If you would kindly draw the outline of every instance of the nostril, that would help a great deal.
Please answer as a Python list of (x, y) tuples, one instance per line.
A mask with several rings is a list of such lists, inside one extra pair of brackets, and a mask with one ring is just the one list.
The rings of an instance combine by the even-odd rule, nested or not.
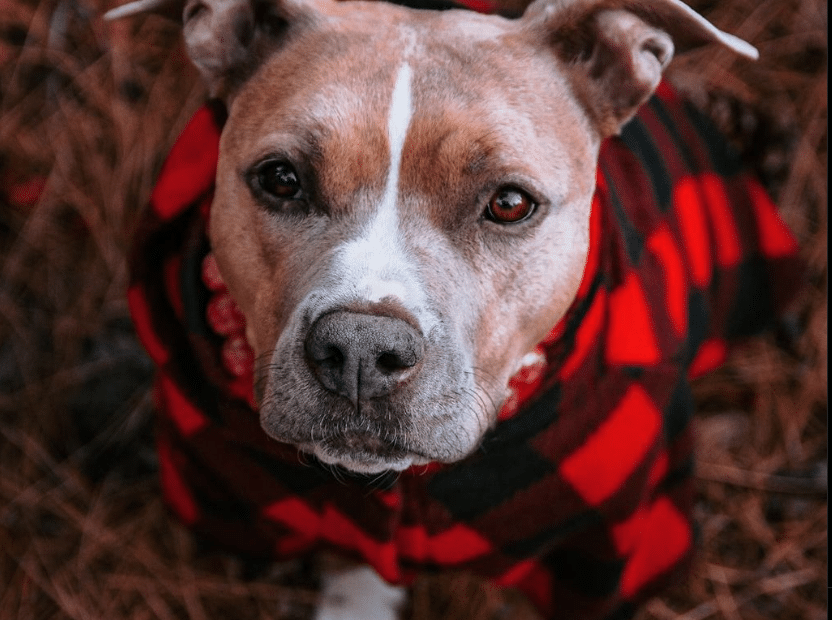
[(413, 356), (407, 357), (395, 352), (388, 351), (380, 354), (376, 360), (376, 368), (381, 372), (385, 374), (390, 374), (413, 367), (416, 363), (417, 359)]
[(324, 351), (322, 356), (313, 358), (313, 360), (319, 367), (330, 369), (336, 369), (343, 366), (345, 357), (342, 351), (338, 348), (334, 346), (330, 346)]
[(312, 367), (324, 371), (340, 371), (344, 366), (349, 353), (349, 349), (331, 335), (321, 330), (313, 330), (305, 343), (305, 350), (308, 361)]

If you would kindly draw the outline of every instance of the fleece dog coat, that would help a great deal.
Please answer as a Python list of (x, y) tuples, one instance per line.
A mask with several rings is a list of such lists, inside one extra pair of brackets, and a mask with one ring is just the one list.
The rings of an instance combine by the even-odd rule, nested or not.
[(794, 295), (800, 278), (796, 244), (760, 185), (740, 168), (708, 121), (664, 85), (635, 119), (602, 147), (591, 217), (591, 249), (579, 293), (570, 310), (539, 346), (546, 363), (524, 369), (510, 381), (513, 393), (478, 452), (456, 464), (416, 467), (397, 475), (368, 478), (334, 470), (267, 436), (260, 426), (252, 396), (252, 358), (242, 330), (243, 322), (213, 265), (205, 229), (211, 201), (223, 113), (210, 105), (199, 110), (181, 135), (163, 167), (133, 253), (129, 300), (139, 337), (157, 364), (158, 448), (162, 489), (175, 514), (200, 533), (238, 552), (283, 558), (331, 547), (369, 563), (390, 582), (407, 582), (418, 570), (463, 569), (524, 590), (548, 618), (629, 618), (638, 603), (684, 569), (692, 551), (692, 441), (689, 423), (693, 408), (689, 379), (715, 368), (724, 358), (730, 342), (762, 331)]

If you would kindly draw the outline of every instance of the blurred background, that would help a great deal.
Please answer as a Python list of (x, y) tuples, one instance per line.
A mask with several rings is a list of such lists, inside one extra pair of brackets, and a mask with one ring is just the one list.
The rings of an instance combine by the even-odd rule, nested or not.
[[(168, 514), (159, 497), (152, 440), (151, 366), (134, 336), (126, 305), (126, 254), (134, 226), (168, 148), (205, 95), (183, 53), (178, 28), (154, 15), (105, 24), (100, 17), (116, 0), (0, 0), (0, 619), (307, 619), (318, 584), (314, 568), (302, 562), (263, 564), (225, 555), (204, 546)], [(648, 604), (638, 620), (819, 620), (827, 618), (827, 7), (824, 0), (696, 0), (690, 3), (719, 27), (753, 43), (762, 53), (756, 64), (710, 48), (675, 60), (669, 73), (672, 82), (711, 116), (768, 188), (798, 238), (809, 267), (810, 286), (801, 298), (797, 318), (769, 337), (737, 351), (725, 367), (696, 385), (701, 414), (696, 421), (699, 450), (697, 516), (703, 540), (690, 580)], [(515, 594), (497, 591), (467, 574), (420, 578), (407, 616), (412, 619), (528, 619), (534, 617)], [(505, 0), (503, 6), (517, 8), (524, 0)]]

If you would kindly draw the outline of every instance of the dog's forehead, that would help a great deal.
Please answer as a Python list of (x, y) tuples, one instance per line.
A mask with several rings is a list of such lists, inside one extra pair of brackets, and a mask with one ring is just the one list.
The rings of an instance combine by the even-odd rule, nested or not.
[[(230, 122), (243, 131), (226, 132), (227, 144), (248, 161), (270, 154), (277, 144), (320, 166), (321, 186), (333, 199), (346, 200), (360, 190), (378, 193), (383, 187), (390, 163), (388, 134), (395, 84), (407, 66), (408, 123), (402, 182), (428, 192), (431, 179), (424, 177), (424, 166), (444, 166), (441, 177), (454, 179), (466, 175), (481, 163), (517, 165), (556, 174), (573, 167), (591, 152), (584, 138), (591, 133), (574, 129), (583, 119), (548, 51), (535, 45), (527, 33), (511, 20), (464, 11), (413, 11), (386, 4), (349, 3), (349, 11), (336, 3), (337, 13), (303, 27), (267, 59), (232, 104)], [(540, 138), (543, 125), (557, 140)]]
[(452, 32), (458, 37), (464, 37), (471, 40), (479, 40), (492, 39), (514, 29), (513, 21), (496, 15), (487, 15), (463, 9), (441, 11), (429, 10), (417, 10), (386, 2), (352, 1), (348, 3), (340, 2), (327, 2), (318, 4), (318, 10), (324, 19), (315, 19), (313, 27), (322, 30), (337, 30), (341, 32), (367, 33), (390, 40), (394, 38), (391, 34), (398, 26), (411, 31), (434, 32), (444, 36)]
[(510, 20), (461, 10), (441, 11), (415, 11), (384, 3), (347, 2), (325, 4), (331, 14), (306, 22), (290, 32), (285, 41), (264, 60), (260, 68), (235, 98), (233, 106), (250, 123), (261, 121), (302, 127), (306, 132), (335, 133), (342, 128), (346, 117), (376, 119), (389, 107), (391, 92), (401, 66), (406, 63), (411, 67), (413, 77), (410, 86), (417, 98), (423, 99), (439, 92), (445, 100), (451, 98), (468, 105), (481, 101), (484, 93), (504, 85), (517, 87), (517, 75), (512, 69), (518, 55), (528, 55), (517, 27)]

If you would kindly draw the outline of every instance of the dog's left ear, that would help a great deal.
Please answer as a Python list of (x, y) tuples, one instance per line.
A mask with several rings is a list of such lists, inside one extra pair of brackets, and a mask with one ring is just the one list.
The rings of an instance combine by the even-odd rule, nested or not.
[(522, 21), (535, 37), (552, 48), (564, 65), (576, 92), (602, 137), (617, 133), (651, 95), (660, 82), (661, 76), (677, 49), (682, 51), (710, 43), (720, 44), (743, 56), (756, 60), (757, 50), (744, 41), (721, 31), (679, 0), (536, 0), (523, 15)]
[(278, 40), (288, 24), (312, 15), (314, 10), (306, 0), (275, 0), (268, 2), (253, 0), (135, 0), (105, 13), (105, 19), (112, 20), (142, 13), (155, 13), (181, 22), (188, 55), (200, 72), (212, 96), (223, 98), (229, 95), (239, 83), (245, 80), (252, 68), (256, 67), (258, 50), (261, 43), (271, 44)]
[(212, 95), (217, 96), (224, 96), (228, 87), (228, 77), (231, 71), (243, 69), (250, 57), (255, 35), (254, 10), (252, 0), (187, 0), (183, 12), (183, 33), (189, 56), (201, 74)]

